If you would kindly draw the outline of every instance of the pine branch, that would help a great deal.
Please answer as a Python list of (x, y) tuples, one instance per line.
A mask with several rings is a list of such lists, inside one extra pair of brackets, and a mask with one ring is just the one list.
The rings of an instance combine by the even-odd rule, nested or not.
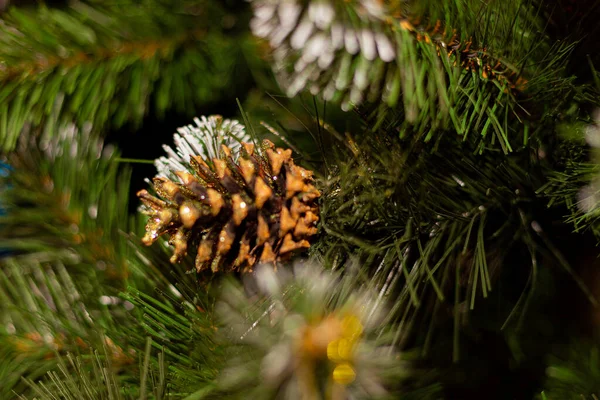
[[(306, 88), (328, 100), (340, 101), (345, 108), (365, 102), (388, 104), (376, 108), (376, 116), (379, 121), (392, 109), (399, 108), (395, 123), (401, 135), (409, 133), (423, 137), (426, 142), (440, 136), (447, 130), (452, 130), (467, 140), (469, 136), (482, 137), (478, 151), (499, 145), (506, 154), (526, 144), (530, 135), (522, 120), (535, 119), (559, 106), (571, 89), (569, 80), (563, 77), (564, 62), (569, 46), (551, 48), (540, 33), (540, 19), (535, 17), (535, 8), (527, 1), (488, 3), (484, 6), (464, 7), (461, 2), (445, 2), (431, 8), (431, 15), (457, 25), (445, 25), (442, 21), (423, 23), (429, 14), (420, 15), (419, 4), (406, 15), (394, 3), (384, 6), (375, 1), (343, 3), (315, 2), (289, 2), (255, 1), (255, 17), (252, 23), (253, 33), (267, 39), (273, 48), (274, 68), (289, 97)], [(548, 105), (548, 89), (551, 85), (555, 94), (552, 105)], [(495, 32), (481, 31), (481, 26), (494, 26)]]
[(547, 176), (547, 182), (536, 191), (548, 198), (548, 207), (559, 206), (566, 206), (569, 212), (565, 220), (574, 226), (576, 232), (591, 230), (596, 236), (600, 235), (600, 198), (598, 194), (599, 189), (600, 159), (599, 145), (600, 130), (598, 110), (594, 112), (592, 120), (584, 115), (575, 115), (569, 116), (567, 121), (560, 124), (556, 127), (557, 141), (552, 153), (552, 161), (555, 165), (554, 170)]
[[(3, 354), (0, 376), (3, 384), (0, 390), (0, 395), (5, 398), (9, 398), (13, 392), (22, 394), (26, 393), (23, 377), (35, 381), (55, 366), (60, 356), (69, 353), (87, 352), (91, 346), (105, 346), (110, 352), (111, 362), (117, 370), (135, 362), (135, 350), (124, 350), (113, 341), (125, 342), (119, 331), (118, 325), (128, 319), (124, 306), (110, 306), (111, 296), (101, 295), (102, 289), (94, 290), (93, 282), (83, 282), (70, 275), (71, 270), (81, 266), (77, 261), (76, 255), (71, 255), (71, 261), (46, 261), (39, 253), (36, 257), (26, 256), (13, 257), (2, 261), (0, 276), (0, 295), (2, 299), (2, 321), (5, 328), (0, 335), (0, 348)], [(49, 255), (47, 259), (56, 259)]]
[[(158, 291), (151, 296), (140, 291), (130, 288), (122, 297), (135, 306), (135, 316), (147, 335), (153, 339), (153, 347), (163, 353), (163, 360), (169, 363), (169, 393), (184, 396), (190, 395), (201, 388), (210, 388), (224, 362), (221, 343), (217, 335), (217, 328), (208, 296), (199, 296), (192, 279), (178, 279), (177, 287), (172, 285), (169, 292)], [(134, 332), (139, 337), (140, 332)]]
[[(3, 192), (1, 203), (7, 207), (0, 225), (0, 234), (10, 254), (0, 262), (0, 290), (2, 326), (9, 327), (0, 337), (0, 353), (7, 355), (0, 364), (1, 397), (9, 396), (14, 391), (26, 396), (30, 389), (43, 398), (57, 392), (67, 399), (77, 396), (78, 385), (91, 385), (100, 390), (90, 398), (117, 395), (127, 398), (132, 393), (141, 393), (146, 386), (134, 366), (136, 358), (141, 356), (148, 335), (154, 337), (153, 345), (161, 354), (146, 357), (153, 368), (158, 371), (163, 383), (168, 378), (171, 386), (160, 393), (192, 392), (212, 381), (220, 359), (216, 357), (209, 297), (199, 296), (195, 277), (186, 273), (187, 265), (169, 266), (166, 243), (148, 249), (132, 234), (125, 233), (130, 229), (142, 229), (140, 222), (128, 217), (129, 174), (117, 161), (119, 154), (89, 133), (69, 126), (56, 133), (43, 135), (42, 144), (30, 143), (11, 159), (12, 171), (5, 180), (11, 187)], [(113, 372), (104, 377), (116, 381), (104, 388), (95, 375), (94, 359), (82, 355), (104, 347)], [(19, 377), (26, 377), (29, 385), (50, 370), (51, 386), (36, 384), (29, 389)], [(76, 362), (63, 363), (59, 360), (67, 354), (82, 354)], [(169, 363), (169, 373), (160, 366)], [(18, 360), (19, 369), (12, 366)]]
[(110, 279), (125, 280), (129, 274), (123, 257), (128, 251), (119, 229), (126, 229), (129, 219), (127, 212), (129, 173), (120, 171), (120, 166), (115, 160), (119, 155), (109, 148), (103, 148), (102, 143), (86, 132), (81, 132), (73, 126), (62, 126), (57, 133), (45, 135), (53, 138), (40, 144), (46, 151), (41, 154), (35, 141), (11, 158), (14, 171), (4, 180), (13, 185), (12, 189), (3, 191), (3, 203), (7, 208), (7, 215), (2, 218), (3, 224), (0, 233), (5, 247), (16, 253), (51, 253), (75, 249), (76, 254), (82, 258), (82, 262), (104, 271), (103, 275)]
[[(123, 380), (111, 359), (111, 349), (104, 347), (101, 352), (94, 351), (86, 357), (82, 356), (74, 357), (70, 354), (59, 359), (58, 370), (49, 372), (43, 381), (38, 382), (25, 378), (24, 382), (31, 388), (34, 396), (19, 396), (20, 399), (57, 400), (109, 400), (140, 399), (152, 398), (158, 400), (164, 399), (166, 392), (166, 366), (161, 352), (158, 356), (158, 364), (150, 366), (151, 347), (148, 340), (142, 366), (140, 370), (140, 377), (135, 382), (139, 387)], [(90, 371), (89, 364), (93, 365)]]
[(35, 9), (12, 9), (3, 16), (2, 34), (0, 40), (0, 81), (4, 83), (0, 95), (3, 105), (0, 109), (0, 141), (3, 151), (12, 150), (23, 127), (29, 124), (44, 125), (49, 133), (55, 126), (73, 120), (81, 127), (91, 123), (95, 131), (101, 131), (108, 127), (119, 127), (126, 123), (139, 124), (144, 116), (151, 111), (161, 114), (170, 109), (191, 113), (195, 107), (225, 95), (236, 83), (232, 77), (241, 60), (243, 48), (253, 45), (242, 38), (223, 35), (223, 29), (208, 24), (208, 19), (204, 13), (211, 14), (211, 21), (218, 17), (225, 21), (232, 16), (210, 2), (196, 1), (180, 2), (176, 7), (158, 0), (139, 5), (135, 2), (75, 3), (63, 10), (40, 6)]
[(600, 394), (600, 357), (598, 345), (586, 341), (571, 344), (567, 349), (567, 352), (560, 357), (556, 356), (551, 357), (546, 373), (547, 379), (543, 390), (538, 398), (542, 400), (558, 398), (567, 400), (584, 399), (596, 400)]
[[(437, 146), (425, 145), (415, 137), (398, 143), (382, 128), (360, 140), (346, 140), (340, 143), (339, 156), (328, 155), (329, 162), (339, 167), (328, 173), (329, 179), (323, 182), (322, 228), (325, 234), (315, 246), (314, 255), (322, 257), (334, 268), (339, 268), (351, 254), (364, 261), (371, 278), (385, 296), (395, 299), (389, 323), (395, 326), (397, 336), (395, 344), (402, 347), (416, 340), (425, 356), (434, 351), (436, 333), (439, 326), (454, 326), (453, 356), (460, 358), (460, 333), (466, 326), (472, 311), (489, 307), (480, 301), (497, 290), (498, 282), (516, 271), (507, 259), (513, 254), (531, 254), (531, 264), (527, 258), (517, 269), (534, 272), (539, 264), (564, 269), (578, 279), (544, 232), (544, 222), (537, 222), (544, 214), (539, 212), (541, 200), (535, 194), (546, 171), (534, 151), (519, 151), (508, 157), (490, 151), (484, 158), (472, 153), (477, 142), (456, 143), (451, 137), (440, 140)], [(492, 323), (501, 326), (513, 311), (518, 315), (527, 309), (515, 298), (501, 305), (505, 313)], [(513, 282), (511, 287), (524, 287), (523, 299), (527, 298), (531, 283), (525, 273), (521, 282)]]
[[(153, 260), (161, 258), (142, 251), (141, 244), (124, 233), (137, 224), (128, 217), (129, 175), (116, 161), (118, 154), (89, 134), (68, 125), (50, 136), (40, 147), (35, 140), (11, 158), (12, 172), (3, 180), (11, 185), (2, 192), (1, 203), (7, 207), (0, 225), (0, 236), (8, 254), (0, 262), (0, 286), (2, 325), (4, 329), (0, 333), (0, 350), (4, 355), (0, 369), (2, 384), (0, 397), (9, 397), (13, 391), (26, 395), (26, 388), (20, 377), (35, 380), (54, 367), (62, 355), (85, 353), (91, 349), (104, 347), (109, 349), (113, 366), (120, 369), (134, 362), (146, 336), (131, 312), (132, 305), (118, 296), (128, 285), (149, 290), (169, 286), (169, 280), (159, 272)], [(119, 374), (123, 380), (132, 375), (132, 368), (126, 368)]]

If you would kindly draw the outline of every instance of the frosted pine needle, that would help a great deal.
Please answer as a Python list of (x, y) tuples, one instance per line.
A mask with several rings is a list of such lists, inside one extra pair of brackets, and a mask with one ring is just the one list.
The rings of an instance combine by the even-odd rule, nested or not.
[[(345, 4), (324, 0), (311, 2), (305, 7), (297, 0), (276, 1), (272, 0), (254, 0), (254, 18), (251, 22), (251, 27), (254, 34), (269, 41), (274, 50), (275, 69), (280, 82), (286, 89), (288, 95), (293, 96), (306, 87), (314, 94), (321, 92), (326, 100), (330, 100), (338, 93), (350, 92), (344, 98), (344, 104), (361, 102), (367, 93), (367, 81), (363, 77), (372, 66), (373, 62), (389, 63), (395, 59), (396, 54), (391, 31), (385, 30), (383, 7), (378, 1), (364, 0), (356, 2), (358, 13), (351, 18), (344, 9)], [(349, 61), (354, 57), (358, 57), (358, 63)]]
[(168, 156), (159, 157), (154, 163), (158, 171), (158, 177), (175, 179), (174, 171), (185, 171), (189, 169), (190, 156), (195, 155), (210, 159), (217, 158), (222, 154), (221, 145), (225, 145), (236, 153), (242, 142), (249, 142), (252, 138), (245, 132), (245, 127), (236, 120), (224, 119), (220, 116), (215, 115), (207, 117), (194, 118), (195, 125), (188, 125), (177, 129), (178, 133), (174, 134), (175, 150), (165, 144), (163, 147)]

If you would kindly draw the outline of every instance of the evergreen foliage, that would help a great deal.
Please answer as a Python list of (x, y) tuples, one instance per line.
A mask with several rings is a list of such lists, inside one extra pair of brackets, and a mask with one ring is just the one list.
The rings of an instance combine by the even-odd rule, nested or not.
[[(0, 175), (0, 399), (163, 399), (296, 398), (306, 392), (326, 398), (493, 398), (565, 399), (598, 396), (597, 332), (598, 280), (598, 150), (600, 143), (598, 52), (586, 38), (593, 16), (577, 21), (556, 14), (573, 5), (532, 0), (489, 1), (261, 0), (248, 1), (76, 0), (60, 4), (14, 5), (0, 15), (0, 146), (8, 166)], [(153, 163), (161, 176), (179, 184), (177, 172), (194, 154), (208, 160), (225, 153), (205, 120), (180, 129), (168, 158), (149, 159), (168, 144), (176, 125), (154, 140), (125, 132), (171, 115), (200, 117), (240, 96), (238, 118), (247, 128), (243, 141), (273, 140), (314, 176), (319, 193), (319, 222), (304, 262), (278, 265), (278, 272), (236, 271), (228, 265), (215, 273), (195, 273), (194, 252), (180, 251), (175, 264), (168, 262), (173, 249), (162, 236), (149, 248), (141, 240), (148, 218), (129, 206), (137, 185), (131, 171)], [(119, 148), (128, 140), (136, 142), (138, 161), (121, 155)], [(233, 187), (222, 192), (228, 199), (239, 193), (256, 198), (251, 189)], [(123, 137), (108, 145), (103, 139), (120, 126)], [(269, 233), (282, 232), (280, 218), (269, 218)], [(168, 194), (175, 210), (180, 199), (175, 192)], [(286, 169), (276, 180), (282, 182), (293, 177)], [(231, 163), (234, 173), (243, 176), (242, 165)], [(562, 352), (566, 339), (577, 345)], [(162, 218), (158, 211), (149, 224)]]
[(541, 19), (536, 17), (536, 5), (529, 1), (493, 2), (484, 5), (477, 2), (443, 2), (430, 8), (410, 4), (405, 7), (384, 5), (376, 1), (337, 2), (329, 1), (313, 2), (305, 6), (299, 1), (257, 1), (252, 27), (254, 33), (267, 39), (274, 48), (275, 70), (290, 97), (306, 87), (314, 94), (321, 93), (325, 100), (340, 101), (345, 108), (368, 101), (376, 104), (380, 98), (385, 107), (377, 107), (380, 119), (390, 109), (404, 109), (393, 118), (401, 137), (413, 132), (429, 141), (449, 129), (467, 140), (471, 135), (482, 136), (478, 151), (482, 152), (487, 146), (500, 147), (506, 154), (520, 147), (539, 131), (529, 132), (529, 120), (550, 117), (572, 94), (573, 89), (564, 73), (564, 65), (571, 49), (569, 45), (550, 45), (544, 38)]
[(3, 151), (12, 150), (26, 125), (45, 126), (47, 132), (52, 132), (55, 125), (74, 122), (80, 127), (89, 124), (96, 133), (127, 124), (138, 126), (149, 112), (162, 114), (168, 109), (193, 115), (196, 108), (218, 99), (234, 89), (234, 75), (245, 65), (244, 54), (253, 54), (248, 37), (238, 33), (236, 16), (222, 9), (216, 2), (191, 0), (178, 2), (154, 1), (140, 3), (135, 1), (75, 2), (62, 9), (40, 6), (33, 9), (12, 8), (4, 15), (0, 40), (0, 80), (3, 84), (0, 93), (0, 141)]
[(539, 396), (540, 399), (550, 399), (554, 398), (569, 399), (593, 399), (598, 398), (600, 391), (598, 384), (600, 377), (598, 345), (587, 342), (573, 344), (567, 349), (566, 357), (560, 358), (555, 356), (551, 361), (546, 371), (547, 377), (547, 381), (545, 385), (545, 390)]

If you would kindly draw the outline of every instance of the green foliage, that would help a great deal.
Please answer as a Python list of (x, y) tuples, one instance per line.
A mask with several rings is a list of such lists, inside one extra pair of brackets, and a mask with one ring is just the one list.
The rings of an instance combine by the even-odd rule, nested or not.
[[(599, 231), (597, 206), (582, 213), (580, 193), (598, 178), (596, 154), (583, 147), (588, 106), (598, 104), (595, 93), (566, 73), (573, 43), (553, 43), (544, 31), (548, 16), (532, 1), (478, 1), (338, 2), (301, 0), (300, 16), (275, 49), (276, 73), (290, 96), (307, 90), (355, 109), (354, 115), (331, 112), (328, 103), (302, 97), (287, 101), (258, 94), (252, 112), (271, 120), (286, 109), (281, 138), (301, 149), (298, 160), (317, 172), (322, 195), (320, 238), (311, 248), (312, 260), (339, 271), (347, 286), (333, 284), (327, 299), (369, 287), (378, 301), (390, 304), (377, 329), (376, 341), (387, 340), (397, 349), (411, 349), (415, 364), (427, 358), (428, 367), (420, 370), (408, 362), (384, 369), (407, 399), (441, 398), (447, 389), (440, 365), (460, 365), (472, 353), (464, 337), (479, 335), (481, 327), (510, 338), (544, 285), (539, 269), (550, 275), (559, 267), (571, 275), (592, 304), (597, 302), (570, 266), (554, 227), (566, 210), (576, 229)], [(272, 351), (285, 326), (272, 323), (278, 315), (267, 315), (273, 298), (253, 303), (241, 288), (224, 291), (225, 314), (218, 320), (215, 304), (221, 280), (188, 273), (190, 264), (169, 265), (166, 242), (144, 249), (136, 236), (141, 221), (128, 215), (129, 171), (120, 164), (118, 151), (102, 145), (97, 135), (111, 128), (138, 123), (150, 112), (185, 111), (228, 97), (248, 77), (272, 90), (270, 76), (263, 74), (259, 50), (247, 33), (244, 10), (238, 15), (215, 1), (103, 1), (71, 2), (65, 8), (14, 8), (0, 17), (0, 146), (5, 153), (19, 147), (9, 160), (15, 171), (4, 181), (0, 203), (9, 213), (0, 218), (0, 241), (10, 252), (0, 263), (0, 398), (79, 399), (247, 398), (249, 386), (260, 398), (261, 359)], [(552, 361), (544, 394), (548, 399), (597, 394), (598, 351), (588, 346), (565, 361)], [(330, 27), (315, 29), (299, 47), (291, 43), (312, 4), (333, 5), (332, 21), (356, 36), (355, 50), (339, 46), (328, 61), (316, 45), (326, 46)], [(292, 308), (319, 309), (332, 305), (294, 286), (287, 293)], [(227, 320), (239, 327), (258, 322), (262, 333), (249, 347), (227, 343), (235, 331)], [(509, 361), (518, 363), (528, 356), (513, 342)], [(281, 20), (266, 17), (263, 22), (281, 34)], [(257, 0), (253, 3), (275, 9), (286, 2)], [(223, 377), (242, 385), (222, 389)], [(359, 274), (350, 274), (349, 262), (360, 264)]]
[(600, 153), (598, 140), (600, 131), (596, 120), (584, 122), (580, 116), (578, 120), (574, 115), (569, 121), (559, 124), (556, 128), (557, 140), (551, 156), (556, 168), (548, 174), (546, 183), (537, 192), (544, 195), (548, 198), (548, 207), (564, 204), (570, 213), (566, 216), (566, 221), (573, 225), (576, 232), (590, 230), (598, 237), (600, 233), (600, 199), (599, 195)]
[(169, 394), (179, 396), (187, 396), (200, 389), (204, 390), (209, 389), (223, 362), (222, 350), (218, 342), (216, 325), (213, 321), (212, 306), (196, 289), (194, 280), (182, 276), (177, 281), (176, 286), (169, 286), (169, 292), (160, 290), (150, 295), (132, 288), (123, 294), (123, 298), (135, 305), (134, 314), (143, 331), (153, 339), (152, 346), (162, 352), (164, 361), (168, 363)]
[(116, 327), (128, 318), (122, 303), (114, 308), (101, 299), (113, 299), (130, 274), (125, 258), (131, 254), (118, 229), (127, 226), (127, 206), (128, 174), (119, 173), (119, 166), (114, 162), (116, 152), (101, 148), (101, 143), (71, 126), (62, 128), (52, 141), (46, 142), (44, 154), (30, 148), (11, 158), (15, 169), (8, 179), (11, 186), (2, 192), (2, 203), (9, 209), (9, 214), (2, 217), (2, 241), (11, 254), (0, 261), (0, 287), (3, 328), (0, 349), (7, 356), (3, 357), (1, 397), (8, 397), (12, 390), (22, 393), (21, 376), (35, 379), (56, 363), (56, 354), (87, 349), (91, 345), (122, 339)]
[(575, 400), (596, 400), (600, 394), (600, 350), (596, 344), (585, 341), (584, 342), (573, 344), (568, 348), (568, 353), (563, 357), (554, 357), (552, 358), (546, 371), (547, 380), (544, 386), (544, 389), (538, 398), (542, 400), (552, 400), (556, 399)]
[[(60, 360), (66, 354), (82, 354), (73, 370), (79, 375), (95, 370), (94, 358), (82, 356), (92, 350), (105, 348), (120, 383), (139, 388), (139, 376), (132, 366), (147, 335), (138, 322), (139, 314), (130, 310), (136, 306), (118, 295), (129, 286), (152, 291), (171, 287), (169, 279), (160, 273), (153, 260), (160, 259), (161, 251), (144, 254), (138, 240), (130, 237), (128, 230), (140, 225), (128, 217), (129, 173), (118, 164), (118, 153), (86, 132), (80, 132), (73, 126), (67, 126), (52, 134), (44, 135), (47, 139), (31, 143), (10, 159), (15, 169), (3, 184), (11, 183), (9, 189), (3, 190), (1, 202), (9, 211), (0, 221), (2, 241), (11, 253), (0, 260), (0, 286), (1, 310), (0, 352), (3, 356), (0, 363), (0, 397), (8, 399), (13, 391), (26, 396), (29, 389), (21, 377), (34, 381), (58, 365), (66, 369)], [(96, 370), (89, 378), (94, 382)]]
[[(67, 122), (74, 122), (80, 127), (91, 125), (96, 133), (127, 124), (138, 125), (146, 114), (154, 112), (160, 115), (169, 109), (192, 114), (196, 107), (225, 96), (236, 88), (236, 75), (253, 45), (245, 36), (236, 34), (234, 28), (238, 17), (226, 12), (211, 2), (201, 1), (166, 2), (157, 0), (139, 3), (130, 1), (74, 2), (65, 9), (49, 8), (43, 5), (33, 9), (13, 8), (3, 14), (0, 39), (0, 81), (3, 85), (0, 94), (0, 148), (5, 152), (13, 149), (25, 125), (46, 126), (47, 133)], [(228, 26), (229, 34), (224, 36), (224, 26)]]
[(370, 102), (380, 120), (392, 110), (399, 110), (392, 117), (400, 135), (417, 135), (426, 141), (435, 140), (449, 130), (467, 140), (472, 136), (479, 139), (478, 151), (499, 146), (505, 154), (524, 146), (535, 132), (529, 132), (529, 124), (523, 122), (554, 114), (573, 89), (570, 80), (565, 77), (564, 64), (572, 46), (566, 45), (551, 46), (543, 35), (542, 19), (537, 16), (535, 6), (528, 1), (494, 2), (470, 4), (463, 2), (435, 2), (424, 7), (418, 2), (408, 5), (408, 18), (394, 3), (384, 6), (377, 2), (310, 2), (305, 7), (293, 2), (302, 12), (292, 19), (291, 4), (280, 5), (266, 0), (255, 2), (254, 33), (270, 41), (274, 47), (275, 71), (290, 97), (305, 88), (330, 100), (341, 102), (343, 107)]
[(434, 146), (413, 137), (399, 142), (385, 123), (376, 130), (369, 125), (362, 129), (373, 132), (369, 136), (357, 139), (349, 138), (328, 139), (338, 148), (335, 156), (327, 154), (327, 163), (332, 166), (321, 188), (324, 199), (321, 211), (322, 238), (313, 248), (314, 254), (325, 258), (333, 268), (341, 267), (349, 255), (360, 258), (370, 273), (369, 277), (391, 300), (393, 311), (388, 322), (395, 326), (397, 344), (403, 346), (416, 340), (421, 344), (423, 354), (431, 353), (437, 327), (448, 323), (455, 328), (448, 335), (453, 336), (452, 351), (455, 360), (460, 359), (460, 338), (462, 330), (468, 326), (472, 310), (489, 307), (482, 299), (497, 291), (497, 281), (517, 273), (508, 260), (511, 254), (519, 254), (518, 281), (512, 279), (510, 291), (526, 288), (523, 293), (505, 295), (498, 292), (493, 298), (503, 298), (495, 320), (486, 322), (499, 328), (504, 324), (508, 325), (527, 308), (529, 293), (535, 287), (538, 267), (557, 267), (570, 273), (586, 294), (590, 292), (572, 271), (554, 242), (542, 210), (547, 201), (535, 194), (548, 171), (545, 161), (539, 158), (537, 149), (531, 148), (506, 156), (497, 151), (486, 153), (485, 157), (476, 154), (476, 141), (457, 142), (452, 138), (443, 138)]
[(16, 187), (4, 191), (2, 201), (10, 211), (2, 220), (4, 229), (0, 233), (6, 247), (17, 253), (34, 253), (75, 251), (85, 264), (106, 272), (101, 275), (124, 281), (128, 274), (125, 261), (128, 251), (119, 229), (125, 228), (130, 218), (127, 214), (129, 183), (129, 172), (121, 170), (117, 162), (118, 154), (112, 147), (104, 148), (101, 142), (91, 136), (89, 132), (81, 132), (72, 125), (59, 127), (58, 133), (48, 134), (52, 139), (42, 141), (40, 145), (45, 151), (36, 150), (37, 142), (23, 143), (25, 147), (10, 159), (16, 170), (5, 180)]
[[(160, 362), (156, 369), (150, 369), (150, 347), (151, 341), (147, 341), (146, 352), (141, 368), (140, 389), (121, 382), (118, 372), (110, 358), (110, 350), (106, 348), (100, 353), (96, 351), (85, 357), (81, 356), (76, 358), (71, 355), (59, 359), (58, 370), (49, 372), (45, 380), (37, 382), (25, 378), (25, 380), (35, 394), (30, 397), (19, 396), (20, 400), (27, 398), (38, 400), (106, 400), (145, 399), (149, 398), (160, 400), (165, 398), (166, 374), (164, 362)], [(159, 354), (159, 360), (164, 359)], [(148, 390), (148, 383), (152, 391)], [(148, 396), (149, 392), (153, 395)]]
[[(545, 21), (542, 14), (542, 8), (540, 3), (532, 0), (524, 0), (500, 2), (490, 1), (482, 2), (475, 0), (457, 0), (424, 2), (416, 0), (409, 0), (406, 7), (408, 14), (425, 21), (426, 26), (430, 27), (437, 21), (442, 22), (442, 26), (447, 27), (454, 31), (460, 41), (472, 40), (474, 46), (478, 49), (485, 49), (496, 57), (507, 62), (520, 60), (524, 49), (532, 50), (538, 56), (542, 54), (544, 45), (536, 42), (541, 38), (545, 37), (544, 28)], [(511, 63), (513, 68), (520, 66), (515, 63)], [(393, 8), (397, 8), (393, 2), (391, 2)]]

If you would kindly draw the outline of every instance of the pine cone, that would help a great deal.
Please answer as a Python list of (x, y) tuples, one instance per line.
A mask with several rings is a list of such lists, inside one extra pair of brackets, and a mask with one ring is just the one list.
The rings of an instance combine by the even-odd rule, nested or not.
[(189, 248), (197, 248), (195, 265), (198, 272), (210, 267), (213, 272), (220, 269), (250, 271), (256, 263), (283, 261), (290, 257), (293, 251), (310, 247), (308, 239), (317, 232), (318, 208), (316, 201), (320, 194), (313, 184), (312, 172), (295, 165), (291, 156), (291, 150), (276, 149), (272, 142), (265, 140), (260, 150), (252, 144), (243, 142), (236, 160), (229, 147), (222, 145), (222, 157), (216, 157), (210, 160), (197, 155), (190, 156), (190, 171), (174, 171), (181, 183), (174, 182), (162, 175), (153, 179), (153, 186), (160, 199), (143, 190), (138, 193), (150, 216), (143, 241), (146, 245), (152, 245), (163, 233), (170, 236), (169, 243), (175, 247), (171, 262), (179, 262), (188, 252)]

